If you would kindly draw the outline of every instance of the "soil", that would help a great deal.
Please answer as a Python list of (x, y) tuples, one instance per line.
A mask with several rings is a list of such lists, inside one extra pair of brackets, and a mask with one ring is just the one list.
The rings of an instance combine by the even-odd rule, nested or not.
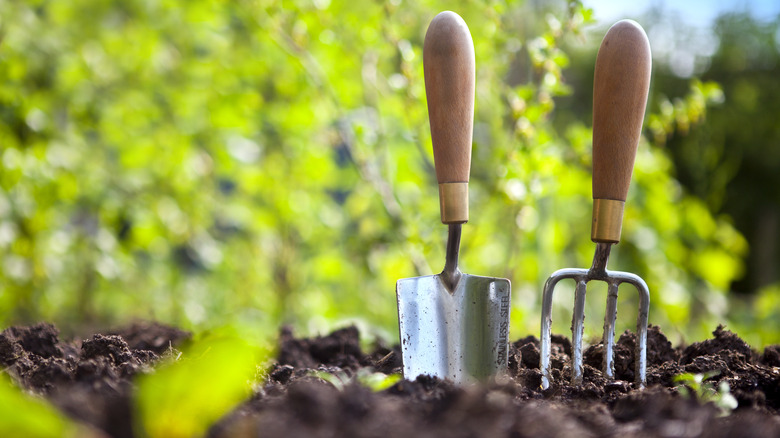
[[(375, 392), (357, 382), (369, 373), (400, 373), (401, 365), (399, 348), (377, 345), (368, 353), (361, 350), (359, 332), (352, 326), (321, 337), (297, 339), (288, 328), (281, 331), (277, 359), (252, 397), (223, 418), (208, 432), (211, 437), (544, 437), (780, 437), (780, 345), (766, 347), (760, 355), (733, 333), (720, 326), (713, 333), (713, 338), (684, 347), (673, 347), (658, 327), (651, 326), (648, 335), (648, 388), (638, 388), (633, 382), (635, 336), (627, 332), (621, 335), (615, 349), (616, 381), (605, 380), (600, 371), (602, 345), (595, 344), (585, 351), (585, 382), (578, 387), (568, 384), (571, 344), (566, 336), (553, 336), (553, 385), (541, 391), (538, 339), (530, 335), (511, 344), (509, 377), (506, 381), (462, 387), (435, 378), (421, 377), (413, 381), (400, 380), (385, 390)], [(175, 349), (190, 334), (161, 324), (137, 323), (125, 329), (70, 342), (60, 341), (56, 327), (46, 323), (25, 327), (12, 327), (0, 333), (0, 364), (19, 386), (42, 396), (71, 417), (115, 437), (134, 437), (131, 401), (134, 375), (150, 372), (161, 357), (178, 354)], [(674, 377), (684, 373), (718, 373), (704, 381), (712, 389), (725, 382), (739, 405), (734, 411), (723, 410), (702, 397), (714, 391), (700, 391), (701, 396), (682, 394)], [(324, 372), (334, 377), (322, 380)]]
[(11, 327), (0, 333), (0, 364), (19, 386), (44, 397), (69, 416), (103, 431), (109, 436), (127, 438), (134, 437), (131, 402), (132, 388), (132, 377), (138, 373), (150, 371), (153, 364), (166, 355), (178, 353), (172, 347), (190, 337), (189, 333), (159, 324), (138, 322), (122, 330), (107, 334), (96, 334), (82, 341), (60, 342), (58, 328), (46, 323), (23, 327)]

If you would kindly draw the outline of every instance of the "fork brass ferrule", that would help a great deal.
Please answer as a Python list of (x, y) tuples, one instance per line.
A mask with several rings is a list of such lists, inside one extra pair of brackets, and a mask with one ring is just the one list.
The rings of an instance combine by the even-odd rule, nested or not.
[(609, 199), (594, 199), (593, 210), (591, 239), (593, 242), (610, 243), (618, 243), (620, 239), (622, 226), (625, 201)]
[(468, 192), (468, 182), (458, 182), (454, 183), (443, 183), (439, 184), (439, 190), (441, 221), (445, 224), (454, 224), (467, 222), (469, 218), (469, 212), (468, 205), (469, 201)]

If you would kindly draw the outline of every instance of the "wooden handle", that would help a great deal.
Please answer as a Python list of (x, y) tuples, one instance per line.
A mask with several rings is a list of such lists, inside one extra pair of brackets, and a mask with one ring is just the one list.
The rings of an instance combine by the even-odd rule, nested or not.
[(423, 62), (427, 100), (437, 179), (439, 184), (442, 219), (442, 223), (460, 223), (468, 221), (468, 184), (470, 170), (475, 88), (475, 57), (472, 39), (466, 23), (454, 12), (446, 11), (437, 15), (430, 24), (426, 34), (423, 51)]
[(640, 25), (630, 20), (622, 20), (612, 26), (607, 33), (599, 49), (595, 67), (593, 109), (593, 176), (594, 226), (591, 239), (602, 242), (619, 242), (623, 208), (629, 187), (648, 96), (651, 73), (651, 56), (648, 38)]

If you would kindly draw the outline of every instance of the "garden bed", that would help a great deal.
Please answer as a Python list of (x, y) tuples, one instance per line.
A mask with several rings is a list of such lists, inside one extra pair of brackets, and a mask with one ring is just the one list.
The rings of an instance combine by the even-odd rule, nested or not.
[[(780, 437), (780, 346), (771, 346), (757, 353), (736, 335), (718, 326), (711, 339), (675, 349), (656, 326), (648, 331), (648, 388), (640, 389), (633, 384), (634, 336), (625, 332), (616, 344), (616, 381), (605, 381), (600, 372), (601, 346), (591, 346), (585, 353), (585, 380), (582, 386), (568, 385), (570, 344), (565, 336), (553, 336), (553, 385), (547, 390), (540, 389), (538, 340), (533, 335), (512, 343), (508, 380), (498, 383), (460, 387), (432, 378), (393, 381), (391, 375), (401, 370), (399, 349), (378, 345), (370, 352), (361, 351), (358, 329), (349, 327), (321, 337), (301, 339), (288, 330), (281, 331), (277, 360), (259, 382), (253, 396), (215, 424), (208, 434), (214, 437), (445, 437), (607, 437), (611, 436), (684, 437)], [(177, 356), (176, 346), (189, 337), (187, 332), (157, 324), (140, 323), (112, 333), (97, 334), (79, 342), (62, 342), (55, 327), (48, 324), (10, 328), (0, 333), (0, 364), (19, 386), (44, 397), (69, 416), (113, 437), (132, 437), (137, 423), (133, 419), (133, 378), (140, 373), (149, 373), (166, 356)], [(702, 385), (683, 394), (674, 376), (710, 374)], [(716, 392), (722, 381), (729, 385), (729, 395)], [(728, 408), (728, 396), (737, 400), (736, 410)]]

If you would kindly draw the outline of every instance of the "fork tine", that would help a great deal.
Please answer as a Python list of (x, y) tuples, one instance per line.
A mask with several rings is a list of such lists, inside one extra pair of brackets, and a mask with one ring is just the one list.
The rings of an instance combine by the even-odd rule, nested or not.
[(618, 282), (610, 282), (608, 286), (607, 301), (604, 324), (603, 343), (604, 348), (603, 371), (604, 375), (609, 379), (615, 379), (614, 360), (614, 347), (615, 325), (617, 314)]
[(540, 367), (542, 374), (542, 381), (541, 383), (542, 389), (548, 389), (551, 379), (550, 370), (551, 326), (552, 322), (552, 293), (554, 289), (554, 284), (550, 285), (552, 278), (546, 282), (543, 296), (542, 317), (540, 339)]
[(586, 285), (587, 283), (585, 279), (579, 279), (577, 283), (575, 291), (575, 299), (572, 323), (572, 375), (571, 380), (573, 385), (581, 385), (583, 378), (583, 363), (582, 342), (584, 331), (584, 321), (585, 317), (584, 313), (585, 307)]
[(560, 279), (555, 272), (547, 281), (544, 287), (542, 309), (540, 341), (540, 368), (542, 372), (542, 388), (546, 390), (549, 386), (551, 378), (550, 371), (551, 329), (552, 319), (552, 303), (554, 290), (556, 285)]
[(639, 310), (637, 318), (637, 350), (635, 354), (636, 360), (636, 380), (640, 387), (644, 387), (646, 384), (647, 350), (647, 338), (650, 298), (649, 290), (647, 285), (641, 277), (636, 276), (636, 282), (634, 283), (639, 293)]

